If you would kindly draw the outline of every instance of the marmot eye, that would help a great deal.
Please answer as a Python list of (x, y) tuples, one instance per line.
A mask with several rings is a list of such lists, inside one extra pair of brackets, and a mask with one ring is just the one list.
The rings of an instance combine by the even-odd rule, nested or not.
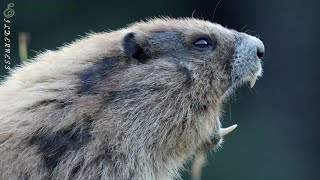
[(198, 50), (205, 50), (211, 47), (213, 47), (213, 44), (209, 41), (204, 38), (201, 38), (197, 40), (193, 43), (193, 46)]

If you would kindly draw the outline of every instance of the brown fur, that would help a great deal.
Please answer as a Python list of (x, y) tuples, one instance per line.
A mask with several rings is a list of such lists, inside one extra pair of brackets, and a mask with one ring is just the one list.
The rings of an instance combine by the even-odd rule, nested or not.
[[(209, 143), (217, 147), (221, 139), (218, 131), (220, 127), (219, 117), (223, 100), (221, 98), (230, 86), (231, 67), (230, 61), (233, 57), (235, 45), (234, 31), (206, 21), (194, 19), (174, 19), (164, 18), (137, 23), (117, 31), (91, 34), (55, 51), (47, 51), (39, 55), (31, 61), (14, 70), (0, 86), (0, 179), (88, 179), (127, 180), (175, 179), (179, 177), (178, 171), (189, 157)], [(131, 32), (135, 34), (134, 41), (143, 48), (147, 62), (139, 62), (134, 58), (130, 58), (123, 44), (124, 37)], [(192, 49), (192, 42), (201, 35), (206, 35), (218, 41), (216, 49), (211, 52), (203, 52)]]

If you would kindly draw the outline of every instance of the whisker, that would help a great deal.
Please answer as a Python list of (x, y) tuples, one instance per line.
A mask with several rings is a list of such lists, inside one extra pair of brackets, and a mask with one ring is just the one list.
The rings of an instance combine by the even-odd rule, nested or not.
[(232, 122), (232, 116), (231, 113), (232, 115), (231, 108), (231, 102), (229, 105), (229, 121)]
[(249, 26), (247, 25), (246, 25), (240, 30), (243, 31), (244, 31), (245, 28)]
[(213, 23), (214, 21), (215, 13), (219, 5), (222, 0), (219, 0), (215, 7), (213, 14), (212, 21)]
[(253, 93), (252, 89), (249, 84), (250, 83), (246, 83), (246, 85), (251, 92), (252, 93)]
[(194, 18), (194, 14), (197, 10), (196, 8), (194, 11), (193, 9), (192, 16), (190, 17)]
[(255, 37), (258, 37), (256, 38), (260, 39), (260, 35), (258, 34), (256, 34)]

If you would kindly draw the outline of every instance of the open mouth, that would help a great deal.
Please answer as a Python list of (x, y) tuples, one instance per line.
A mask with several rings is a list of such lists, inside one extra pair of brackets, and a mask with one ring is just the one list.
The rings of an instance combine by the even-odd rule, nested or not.
[[(257, 69), (254, 73), (250, 72), (249, 75), (244, 78), (238, 82), (228, 89), (225, 93), (222, 98), (226, 98), (224, 96), (228, 96), (231, 92), (229, 91), (233, 91), (238, 86), (244, 83), (248, 82), (250, 86), (250, 88), (253, 88), (256, 83), (256, 82), (258, 79), (262, 74), (262, 69), (260, 63)], [(222, 128), (222, 126), (219, 130), (219, 133), (221, 137), (223, 137), (232, 132), (237, 126), (237, 123), (226, 128)]]

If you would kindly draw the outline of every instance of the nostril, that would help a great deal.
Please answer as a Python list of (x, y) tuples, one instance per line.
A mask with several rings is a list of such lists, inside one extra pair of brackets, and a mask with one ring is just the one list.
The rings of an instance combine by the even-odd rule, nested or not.
[(262, 58), (264, 55), (264, 51), (258, 48), (257, 50), (257, 54), (258, 58)]

